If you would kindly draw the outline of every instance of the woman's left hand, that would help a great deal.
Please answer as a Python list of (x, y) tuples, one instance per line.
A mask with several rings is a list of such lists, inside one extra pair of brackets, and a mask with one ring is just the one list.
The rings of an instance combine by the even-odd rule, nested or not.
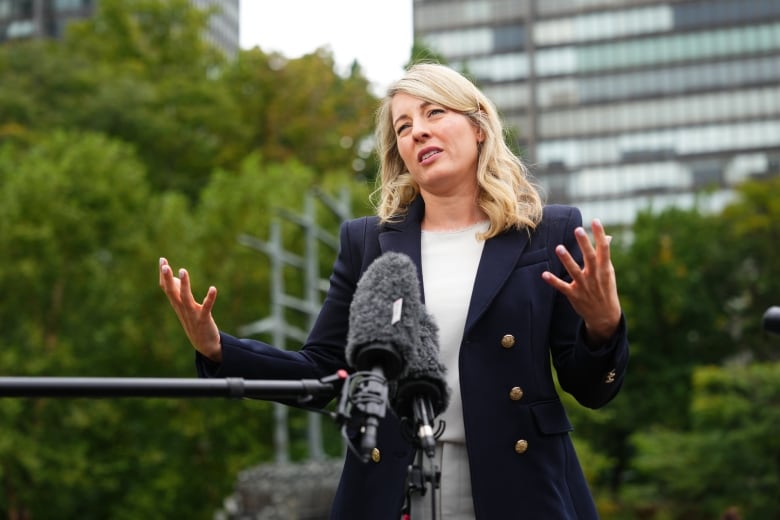
[(575, 238), (582, 252), (584, 264), (581, 268), (563, 245), (556, 246), (556, 253), (571, 277), (572, 282), (566, 282), (547, 270), (541, 275), (544, 280), (567, 297), (574, 309), (584, 319), (589, 344), (596, 346), (605, 343), (616, 331), (619, 325), (622, 313), (617, 290), (615, 271), (610, 258), (610, 245), (611, 237), (606, 234), (603, 226), (599, 220), (593, 219), (592, 228), (595, 246), (591, 242), (584, 228), (580, 227), (575, 229)]

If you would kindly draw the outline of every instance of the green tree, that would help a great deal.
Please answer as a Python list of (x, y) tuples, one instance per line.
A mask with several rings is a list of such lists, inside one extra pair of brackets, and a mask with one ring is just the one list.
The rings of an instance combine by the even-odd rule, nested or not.
[[(697, 210), (670, 209), (659, 213), (646, 212), (639, 215), (633, 228), (613, 242), (613, 254), (623, 306), (628, 319), (632, 356), (627, 377), (619, 398), (599, 414), (572, 408), (571, 412), (578, 434), (590, 440), (597, 452), (607, 455), (613, 463), (610, 472), (612, 495), (611, 507), (619, 511), (621, 499), (641, 509), (639, 505), (646, 498), (645, 507), (663, 507), (664, 498), (653, 480), (658, 474), (646, 471), (645, 465), (658, 453), (651, 451), (664, 443), (655, 432), (666, 432), (673, 437), (688, 435), (698, 419), (691, 410), (695, 399), (693, 374), (701, 367), (743, 365), (754, 360), (774, 360), (773, 340), (759, 330), (761, 317), (777, 290), (777, 269), (771, 246), (778, 213), (776, 200), (780, 195), (780, 185), (775, 180), (751, 182), (737, 188), (734, 201), (719, 214), (704, 215)], [(659, 493), (658, 505), (648, 506), (652, 493)], [(679, 454), (677, 445), (666, 444), (671, 453)]]
[[(57, 132), (28, 147), (5, 145), (0, 156), (0, 286), (8, 296), (0, 307), (0, 320), (4, 325), (0, 362), (5, 374), (21, 375), (193, 377), (192, 350), (154, 281), (158, 256), (164, 253), (182, 259), (202, 235), (184, 197), (172, 194), (154, 196), (146, 183), (142, 164), (128, 146), (100, 135)], [(0, 447), (1, 511), (10, 517), (28, 515), (34, 518), (69, 518), (208, 517), (229, 492), (238, 470), (271, 457), (270, 420), (265, 403), (153, 399), (96, 400), (8, 399), (0, 401), (0, 415), (5, 428)], [(224, 207), (207, 207), (211, 218), (229, 208), (246, 186), (236, 182)]]
[[(0, 359), (5, 373), (36, 375), (141, 375), (147, 366), (155, 366), (155, 354), (148, 348), (149, 328), (142, 325), (142, 304), (152, 292), (141, 283), (147, 274), (137, 269), (137, 261), (151, 252), (145, 239), (147, 213), (152, 207), (142, 164), (128, 146), (99, 135), (56, 132), (28, 148), (5, 146), (0, 157), (0, 284), (7, 296), (0, 308), (0, 322), (4, 323)], [(128, 487), (124, 477), (144, 466), (144, 461), (153, 450), (146, 450), (140, 422), (139, 403), (130, 403), (123, 413), (122, 407), (99, 402), (87, 408), (77, 401), (29, 400), (3, 400), (0, 409), (6, 429), (1, 453), (5, 493), (0, 506), (9, 516), (29, 514), (33, 517), (97, 517), (119, 504)], [(115, 461), (120, 450), (130, 459)], [(170, 416), (159, 412), (152, 419)]]
[(12, 137), (61, 128), (95, 131), (107, 134), (132, 144), (146, 165), (152, 188), (182, 191), (193, 199), (206, 183), (212, 170), (221, 166), (236, 166), (240, 160), (232, 143), (245, 141), (238, 115), (240, 109), (220, 78), (227, 61), (217, 51), (207, 46), (201, 36), (207, 17), (184, 0), (165, 2), (158, 0), (107, 0), (100, 3), (93, 18), (71, 24), (63, 42), (29, 41), (0, 47), (0, 140), (5, 134)]
[[(331, 55), (321, 52), (277, 66), (261, 66), (268, 57), (253, 49), (231, 63), (205, 46), (199, 36), (204, 18), (183, 1), (141, 0), (105, 0), (93, 19), (73, 25), (64, 42), (19, 42), (0, 47), (0, 287), (8, 297), (0, 305), (0, 365), (8, 375), (193, 377), (193, 352), (156, 282), (157, 257), (167, 255), (173, 264), (189, 267), (200, 295), (212, 283), (220, 288), (217, 320), (228, 332), (268, 314), (268, 260), (235, 240), (242, 233), (267, 239), (268, 224), (281, 208), (297, 213), (307, 189), (320, 189), (331, 194), (350, 184), (357, 213), (367, 213), (367, 185), (354, 183), (356, 168), (352, 164), (370, 133), (375, 100), (358, 65), (345, 77), (335, 73)], [(7, 432), (0, 441), (0, 514), (44, 518), (210, 517), (231, 489), (237, 471), (274, 457), (269, 403), (155, 399), (2, 399), (0, 413)], [(305, 457), (302, 413), (293, 417), (293, 458)], [(326, 433), (328, 453), (341, 453), (339, 435), (332, 428)], [(294, 250), (302, 239), (296, 229), (287, 228), (284, 241)], [(321, 272), (329, 273), (334, 252), (322, 250)], [(335, 233), (339, 222), (323, 210), (322, 223)], [(290, 290), (300, 289), (300, 275), (290, 272), (286, 278)], [(290, 316), (303, 325), (304, 316)]]
[(701, 366), (693, 373), (693, 395), (691, 407), (691, 428), (685, 431), (662, 428), (637, 432), (634, 437), (638, 452), (634, 466), (642, 477), (642, 486), (631, 486), (625, 491), (635, 510), (644, 510), (648, 518), (666, 518), (700, 520), (716, 518), (729, 507), (737, 507), (747, 518), (780, 519), (777, 491), (780, 487), (780, 438), (777, 434), (777, 426), (780, 422), (780, 363), (756, 363), (745, 366)]
[[(618, 398), (596, 414), (572, 407), (572, 415), (577, 431), (591, 442), (594, 448), (614, 462), (610, 472), (602, 476), (614, 493), (628, 477), (632, 452), (629, 438), (632, 433), (660, 425), (683, 428), (687, 426), (691, 387), (690, 376), (695, 366), (704, 363), (717, 363), (735, 352), (728, 333), (729, 315), (728, 300), (734, 289), (728, 278), (733, 264), (732, 251), (721, 247), (722, 221), (694, 210), (669, 209), (657, 214), (648, 211), (639, 214), (629, 236), (617, 234), (613, 244), (613, 255), (622, 305), (628, 321), (631, 355), (627, 376)], [(605, 422), (605, 412), (610, 419)]]
[(100, 2), (95, 16), (71, 25), (63, 45), (70, 55), (89, 64), (88, 75), (93, 82), (89, 95), (82, 99), (72, 121), (76, 127), (99, 131), (133, 143), (148, 168), (152, 185), (159, 189), (174, 189), (194, 198), (207, 182), (213, 168), (237, 165), (240, 158), (232, 143), (243, 141), (245, 131), (240, 123), (240, 108), (220, 78), (229, 63), (216, 49), (207, 45), (201, 35), (206, 26), (208, 13), (197, 10), (186, 0), (163, 2), (156, 0), (109, 0)]
[(349, 75), (344, 78), (334, 71), (335, 64), (331, 53), (323, 49), (294, 60), (289, 60), (277, 54), (268, 55), (256, 48), (240, 53), (236, 62), (225, 72), (224, 81), (236, 101), (242, 108), (240, 119), (244, 127), (251, 129), (249, 139), (243, 150), (244, 154), (259, 152), (269, 161), (278, 163), (294, 159), (314, 169), (320, 177), (334, 171), (350, 171), (364, 173), (361, 167), (354, 167), (353, 162), (360, 154), (360, 148), (371, 134), (376, 100), (370, 93), (368, 80), (364, 77), (359, 66), (353, 67)]
[(776, 338), (768, 336), (762, 332), (761, 318), (768, 307), (780, 304), (780, 264), (777, 260), (776, 245), (780, 239), (780, 229), (777, 224), (780, 220), (780, 175), (745, 183), (738, 188), (736, 198), (721, 214), (728, 232), (724, 241), (730, 249), (734, 249), (737, 261), (732, 274), (739, 288), (730, 301), (732, 336), (739, 351), (753, 359), (767, 361), (772, 361), (780, 359)]
[[(268, 240), (271, 221), (279, 220), (280, 210), (303, 214), (303, 198), (307, 191), (317, 188), (334, 195), (344, 185), (351, 185), (352, 207), (367, 212), (368, 185), (350, 184), (351, 174), (331, 174), (320, 183), (314, 170), (294, 160), (279, 164), (267, 162), (256, 154), (248, 157), (238, 172), (217, 171), (201, 196), (199, 204), (193, 209), (193, 247), (171, 256), (164, 249), (159, 255), (168, 257), (174, 268), (187, 267), (192, 277), (196, 297), (203, 297), (209, 285), (215, 285), (220, 290), (213, 314), (221, 329), (229, 333), (239, 335), (241, 327), (270, 314), (270, 260), (266, 255), (244, 245), (237, 240), (240, 235), (248, 235), (262, 241)], [(264, 446), (262, 452), (254, 458), (241, 455), (245, 466), (269, 459), (273, 445), (271, 437), (271, 407), (269, 403), (257, 403), (265, 436), (254, 441)], [(293, 410), (290, 437), (293, 461), (307, 456), (304, 414)], [(286, 250), (304, 254), (303, 233), (295, 226), (285, 223), (282, 234)], [(303, 272), (289, 267), (285, 272), (286, 293), (303, 297)], [(343, 446), (331, 420), (324, 420), (327, 454), (338, 456)], [(320, 250), (320, 273), (324, 278), (330, 274), (336, 251), (323, 246)], [(317, 221), (336, 238), (340, 221), (327, 210), (322, 209)], [(308, 317), (291, 309), (284, 318), (303, 331), (308, 329)], [(177, 326), (178, 320), (165, 302), (160, 308), (169, 324)], [(275, 346), (296, 350), (302, 346), (293, 341), (288, 344)], [(225, 439), (226, 446), (235, 448), (238, 455), (244, 448)], [(192, 347), (188, 346), (180, 353), (191, 359)], [(245, 418), (234, 416), (235, 423), (243, 423)], [(258, 339), (272, 341), (270, 335), (262, 335)]]

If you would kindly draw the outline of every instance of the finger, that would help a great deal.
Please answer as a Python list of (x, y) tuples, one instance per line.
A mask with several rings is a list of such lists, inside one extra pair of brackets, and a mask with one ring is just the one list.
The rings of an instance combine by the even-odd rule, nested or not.
[(169, 265), (168, 264), (166, 259), (162, 258), (160, 260), (159, 279), (159, 283), (165, 294), (169, 296), (169, 300), (175, 293), (177, 288), (176, 284), (176, 280)]
[(590, 239), (587, 234), (587, 233), (583, 227), (577, 227), (574, 232), (576, 240), (582, 253), (583, 257), (584, 266), (587, 267), (594, 264), (597, 258), (596, 255), (596, 251), (591, 243)]
[(161, 287), (164, 285), (164, 277), (166, 273), (166, 270), (169, 271), (169, 267), (165, 258), (161, 257), (159, 260), (159, 283)]
[(555, 289), (563, 293), (567, 295), (570, 288), (569, 284), (553, 274), (549, 271), (542, 272), (542, 279)]
[(599, 219), (594, 219), (592, 222), (592, 229), (597, 251), (597, 255), (603, 260), (609, 260), (610, 256), (610, 244), (612, 237), (607, 235), (603, 225)]
[(180, 298), (184, 303), (191, 304), (194, 302), (194, 296), (193, 298), (191, 287), (189, 275), (186, 269), (180, 267), (179, 271), (180, 289)]
[(215, 286), (210, 286), (204, 299), (202, 303), (202, 308), (203, 312), (210, 314), (213, 308), (217, 295), (217, 290)]
[(557, 255), (566, 270), (574, 281), (581, 281), (582, 275), (582, 268), (574, 259), (565, 246), (559, 245), (554, 249)]

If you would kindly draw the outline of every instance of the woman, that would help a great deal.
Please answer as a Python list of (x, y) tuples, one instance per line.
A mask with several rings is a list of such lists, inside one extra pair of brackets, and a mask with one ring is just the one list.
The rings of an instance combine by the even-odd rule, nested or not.
[[(381, 163), (377, 216), (360, 218), (342, 224), (341, 245), (322, 310), (301, 352), (282, 351), (258, 341), (236, 338), (219, 331), (211, 315), (217, 289), (211, 287), (202, 303), (194, 301), (185, 269), (176, 278), (165, 260), (161, 259), (160, 282), (197, 352), (198, 374), (204, 377), (286, 378), (323, 377), (344, 367), (349, 307), (358, 280), (372, 261), (390, 250), (407, 254), (417, 266), (425, 306), (438, 325), (441, 355), (453, 395), (443, 417), (447, 426), (439, 441), (442, 475), (438, 519), (596, 519), (596, 510), (569, 437), (570, 425), (556, 391), (551, 372), (551, 358), (562, 387), (586, 407), (602, 407), (619, 392), (628, 359), (628, 342), (609, 251), (609, 238), (599, 221), (592, 222), (593, 245), (582, 226), (577, 208), (543, 205), (523, 166), (504, 143), (500, 120), (494, 105), (467, 79), (445, 66), (418, 63), (390, 88), (377, 114), (376, 134)], [(389, 414), (379, 429), (377, 462), (364, 463), (348, 452), (331, 518), (397, 520), (404, 500), (404, 484), (415, 450), (401, 434), (397, 419)], [(430, 507), (418, 500), (413, 503), (412, 520), (428, 517)]]

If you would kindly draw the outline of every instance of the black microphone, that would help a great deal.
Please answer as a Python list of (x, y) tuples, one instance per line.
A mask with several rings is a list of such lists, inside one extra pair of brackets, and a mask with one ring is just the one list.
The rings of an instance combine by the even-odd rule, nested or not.
[(351, 408), (345, 415), (352, 416), (351, 410), (356, 409), (360, 412), (362, 423), (361, 456), (366, 461), (375, 447), (379, 420), (385, 416), (388, 400), (388, 381), (394, 381), (402, 371), (405, 362), (419, 341), (419, 318), (421, 307), (419, 284), (416, 267), (409, 257), (403, 254), (390, 252), (378, 257), (367, 269), (358, 282), (350, 307), (349, 326), (345, 356), (350, 366), (356, 369), (345, 389), (342, 399), (347, 401), (342, 408)]
[(768, 332), (776, 334), (780, 334), (780, 306), (772, 306), (764, 313), (762, 322), (764, 330)]
[(429, 457), (434, 457), (436, 438), (442, 433), (434, 431), (433, 420), (447, 408), (450, 398), (450, 390), (445, 379), (446, 368), (439, 360), (438, 328), (432, 316), (423, 308), (420, 313), (420, 337), (419, 347), (406, 357), (406, 365), (399, 378), (393, 402), (393, 407), (397, 414), (406, 422), (412, 421), (412, 429), (416, 434), (420, 445)]

